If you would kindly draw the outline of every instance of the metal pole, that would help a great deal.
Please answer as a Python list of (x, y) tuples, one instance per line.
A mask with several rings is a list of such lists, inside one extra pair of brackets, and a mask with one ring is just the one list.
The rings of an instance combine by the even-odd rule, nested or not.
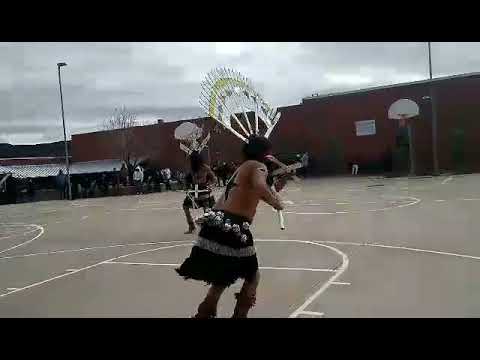
[(64, 138), (65, 154), (66, 165), (67, 177), (68, 199), (70, 200), (72, 199), (71, 192), (70, 178), (69, 159), (67, 140), (66, 135), (66, 131), (64, 113), (63, 96), (61, 80), (60, 67), (65, 65), (57, 64), (58, 71), (59, 85), (60, 92), (61, 108), (62, 115), (63, 129)]
[[(438, 151), (437, 142), (437, 135), (438, 123), (437, 116), (436, 97), (434, 93), (433, 85), (431, 82), (430, 87), (430, 98), (432, 109), (432, 144), (433, 166), (433, 175), (438, 175), (439, 173)], [(432, 73), (431, 47), (431, 43), (429, 41), (428, 44), (429, 66), (429, 70), (430, 80), (434, 79), (433, 78)]]
[(428, 42), (428, 47), (429, 63), (429, 71), (430, 79), (432, 79), (432, 70), (431, 53), (431, 44), (432, 43)]
[(412, 126), (410, 122), (409, 122), (407, 126), (408, 131), (409, 145), (410, 168), (410, 176), (415, 176), (415, 159), (414, 150), (413, 131)]

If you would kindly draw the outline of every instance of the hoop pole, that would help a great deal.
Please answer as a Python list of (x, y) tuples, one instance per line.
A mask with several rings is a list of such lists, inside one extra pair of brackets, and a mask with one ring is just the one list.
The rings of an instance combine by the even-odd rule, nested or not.
[(415, 160), (413, 138), (413, 129), (411, 124), (410, 122), (407, 126), (408, 131), (409, 145), (410, 166), (410, 176), (414, 176), (415, 174)]

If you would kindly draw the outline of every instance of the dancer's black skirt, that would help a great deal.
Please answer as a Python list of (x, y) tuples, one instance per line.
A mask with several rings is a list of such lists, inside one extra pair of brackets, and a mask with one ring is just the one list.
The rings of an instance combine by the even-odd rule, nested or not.
[(228, 287), (241, 278), (249, 281), (253, 281), (258, 270), (258, 263), (252, 235), (249, 229), (250, 223), (246, 218), (226, 212), (216, 210), (215, 216), (207, 215), (189, 256), (176, 271), (181, 276), (187, 279), (192, 279), (215, 285)]

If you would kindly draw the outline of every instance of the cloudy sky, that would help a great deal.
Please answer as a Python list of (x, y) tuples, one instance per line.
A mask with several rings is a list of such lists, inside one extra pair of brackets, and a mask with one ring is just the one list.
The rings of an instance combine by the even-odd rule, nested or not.
[[(204, 115), (198, 105), (201, 80), (214, 67), (224, 66), (238, 70), (251, 79), (266, 100), (276, 106), (301, 103), (301, 98), (316, 93), (325, 93), (425, 79), (428, 75), (428, 55), (426, 43), (0, 43), (0, 143), (27, 144), (63, 140), (56, 62), (66, 62), (69, 66), (62, 68), (62, 79), (68, 136), (77, 133), (100, 130), (102, 122), (117, 107), (125, 106), (136, 113), (141, 121), (152, 122), (159, 118), (175, 120)], [(480, 43), (432, 43), (433, 75), (438, 76), (480, 71)]]

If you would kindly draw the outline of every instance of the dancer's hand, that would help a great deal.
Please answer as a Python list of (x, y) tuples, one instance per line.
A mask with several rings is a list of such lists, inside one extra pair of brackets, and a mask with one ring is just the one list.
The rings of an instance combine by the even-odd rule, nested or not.
[(273, 163), (277, 164), (279, 163), (278, 159), (277, 159), (272, 155), (267, 155), (266, 154), (265, 159)]
[(284, 175), (279, 177), (274, 180), (274, 187), (277, 192), (280, 192), (285, 186), (287, 182), (288, 178), (289, 177)]
[(267, 171), (266, 167), (263, 163), (261, 166), (256, 166), (253, 168), (254, 174), (253, 172), (253, 177), (252, 184), (253, 182), (253, 187), (258, 194), (261, 199), (270, 205), (277, 210), (283, 210), (283, 205), (280, 198), (278, 196), (269, 186), (266, 181), (267, 175)]

